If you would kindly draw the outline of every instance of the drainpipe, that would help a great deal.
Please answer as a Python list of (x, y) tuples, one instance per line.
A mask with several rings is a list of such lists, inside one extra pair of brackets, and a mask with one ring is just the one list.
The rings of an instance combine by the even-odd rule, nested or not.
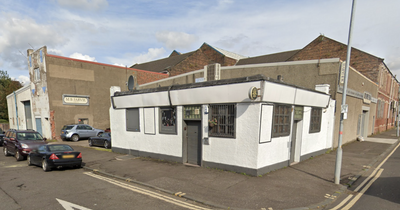
[(14, 92), (15, 105), (16, 115), (17, 129), (18, 131), (19, 129), (19, 124), (18, 120), (19, 122), (18, 115), (17, 101), (16, 98), (16, 93), (14, 90), (13, 94)]

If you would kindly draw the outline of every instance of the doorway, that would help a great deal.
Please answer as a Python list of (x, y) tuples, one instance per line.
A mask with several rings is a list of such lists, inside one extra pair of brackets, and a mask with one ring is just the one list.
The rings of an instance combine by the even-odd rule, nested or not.
[(201, 130), (201, 121), (186, 121), (187, 127), (187, 162), (188, 164), (197, 165), (201, 165), (201, 139), (202, 135)]

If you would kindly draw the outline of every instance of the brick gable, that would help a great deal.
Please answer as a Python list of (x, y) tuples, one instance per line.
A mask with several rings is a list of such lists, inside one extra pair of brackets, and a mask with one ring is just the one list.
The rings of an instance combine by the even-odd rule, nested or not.
[[(347, 45), (341, 43), (321, 35), (305, 47), (290, 58), (287, 61), (308, 60), (330, 58), (339, 58), (344, 61), (346, 60), (347, 50)], [(350, 66), (356, 69), (361, 73), (373, 81), (378, 83), (379, 72), (379, 68), (383, 61), (383, 59), (377, 57), (364, 52), (359, 50), (355, 48), (352, 48), (350, 60)]]

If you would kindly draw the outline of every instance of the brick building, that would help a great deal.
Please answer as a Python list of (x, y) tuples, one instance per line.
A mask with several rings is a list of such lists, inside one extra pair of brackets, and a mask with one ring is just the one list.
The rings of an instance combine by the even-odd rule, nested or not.
[(236, 64), (239, 59), (245, 58), (245, 57), (234, 53), (223, 50), (219, 48), (214, 47), (206, 43), (204, 43), (200, 48), (194, 51), (182, 54), (174, 50), (169, 57), (153, 61), (140, 64), (135, 64), (130, 67), (132, 68), (155, 72), (167, 73), (171, 76), (175, 76), (181, 74), (201, 69), (205, 66), (209, 64), (218, 63), (222, 66), (232, 66)]
[(109, 119), (109, 109), (111, 105), (109, 94), (109, 90), (110, 86), (119, 86), (128, 91), (127, 83), (130, 79), (132, 87), (160, 79), (167, 78), (167, 74), (152, 72), (106, 64), (75, 59), (55, 55), (47, 54), (47, 49), (45, 46), (35, 51), (30, 49), (27, 51), (28, 59), (28, 65), (31, 83), (27, 86), (7, 96), (10, 128), (21, 129), (34, 129), (41, 133), (45, 137), (50, 139), (59, 138), (61, 127), (66, 124), (81, 123), (88, 124), (96, 128), (105, 129), (110, 127)]
[[(384, 131), (394, 127), (397, 116), (399, 96), (398, 98), (399, 88), (399, 82), (386, 65), (383, 59), (362, 51), (352, 47), (350, 61), (349, 65), (368, 78), (377, 84), (378, 88), (377, 103), (377, 109), (375, 117), (374, 133)], [(322, 35), (297, 52), (286, 61), (306, 60), (330, 58), (339, 58), (344, 61), (346, 60), (347, 50), (347, 45), (334, 40)], [(349, 78), (349, 82), (351, 82), (351, 78)]]

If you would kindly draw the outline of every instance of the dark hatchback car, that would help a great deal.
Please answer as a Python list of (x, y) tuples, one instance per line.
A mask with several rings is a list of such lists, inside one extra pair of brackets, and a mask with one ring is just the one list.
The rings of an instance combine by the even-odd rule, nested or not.
[(41, 136), (41, 134), (33, 130), (19, 130), (11, 129), (6, 132), (6, 134), (4, 138), (3, 152), (5, 156), (14, 155), (18, 162), (26, 158), (29, 153), (34, 149), (38, 148), (41, 145), (47, 144), (46, 139)]
[(42, 145), (35, 149), (28, 155), (27, 159), (28, 165), (34, 165), (41, 166), (44, 171), (50, 171), (55, 168), (65, 167), (69, 167), (80, 168), (82, 164), (82, 155), (80, 151), (75, 151), (71, 146), (64, 144), (49, 144), (45, 145)]
[(111, 148), (111, 133), (109, 132), (104, 132), (106, 133), (102, 133), (100, 136), (96, 137), (90, 137), (88, 140), (89, 146), (100, 146), (104, 147), (108, 149)]

